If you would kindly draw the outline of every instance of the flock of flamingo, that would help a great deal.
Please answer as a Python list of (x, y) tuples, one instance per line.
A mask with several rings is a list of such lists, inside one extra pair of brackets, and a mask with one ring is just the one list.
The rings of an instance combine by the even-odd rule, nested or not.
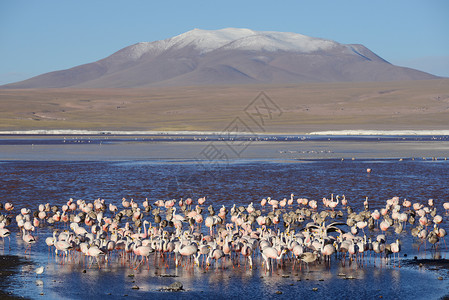
[(242, 266), (256, 269), (260, 264), (266, 272), (290, 262), (293, 268), (314, 263), (330, 264), (332, 260), (342, 263), (360, 263), (374, 256), (374, 261), (389, 262), (395, 267), (400, 267), (399, 253), (401, 249), (400, 237), (410, 233), (421, 245), (431, 244), (431, 250), (445, 245), (446, 232), (442, 226), (443, 216), (449, 214), (449, 203), (443, 203), (444, 212), (440, 214), (432, 198), (420, 204), (396, 197), (386, 200), (384, 207), (370, 211), (368, 198), (356, 205), (363, 208), (356, 213), (345, 196), (332, 196), (319, 201), (293, 197), (292, 193), (289, 199), (275, 200), (268, 197), (255, 204), (227, 207), (223, 205), (216, 211), (212, 204), (206, 209), (206, 198), (178, 200), (158, 200), (151, 204), (147, 199), (141, 203), (123, 198), (120, 208), (111, 203), (107, 205), (102, 198), (91, 202), (70, 200), (60, 207), (41, 203), (35, 211), (28, 208), (16, 209), (12, 203), (0, 204), (0, 235), (5, 249), (8, 237), (11, 250), (10, 227), (17, 226), (17, 238), (21, 237), (26, 247), (25, 252), (30, 251), (35, 243), (40, 242), (34, 232), (43, 226), (53, 229), (53, 234), (44, 240), (60, 264), (87, 263), (91, 268), (95, 262), (99, 269), (116, 261), (135, 269), (151, 264), (150, 256), (158, 257), (166, 267), (175, 266), (208, 268), (212, 265), (224, 268)]

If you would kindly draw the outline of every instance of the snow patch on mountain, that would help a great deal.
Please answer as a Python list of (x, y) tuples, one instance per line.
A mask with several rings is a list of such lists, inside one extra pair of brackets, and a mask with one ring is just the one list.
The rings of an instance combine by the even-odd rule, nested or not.
[(227, 44), (239, 39), (254, 35), (256, 32), (250, 29), (228, 28), (224, 29), (216, 30), (209, 30), (195, 29), (174, 37), (167, 40), (168, 41), (167, 46), (172, 47), (179, 49), (185, 47), (192, 46), (199, 50), (202, 53), (206, 53), (222, 47)]
[(281, 32), (258, 32), (257, 34), (237, 40), (223, 47), (225, 49), (233, 49), (255, 51), (264, 51), (273, 52), (281, 50), (282, 51), (298, 52), (303, 53), (308, 53), (321, 50), (327, 50), (339, 44), (329, 40), (327, 40), (309, 37), (301, 34)]
[(274, 52), (279, 50), (306, 53), (321, 50), (327, 50), (339, 44), (333, 41), (310, 37), (295, 33), (267, 31), (254, 31), (249, 29), (239, 28), (227, 28), (218, 30), (209, 30), (195, 29), (165, 40), (150, 42), (142, 42), (123, 49), (120, 54), (133, 60), (137, 60), (145, 54), (150, 53), (156, 55), (170, 49), (181, 49), (185, 47), (192, 47), (204, 54), (220, 48), (228, 50), (238, 49), (236, 50), (263, 51)]

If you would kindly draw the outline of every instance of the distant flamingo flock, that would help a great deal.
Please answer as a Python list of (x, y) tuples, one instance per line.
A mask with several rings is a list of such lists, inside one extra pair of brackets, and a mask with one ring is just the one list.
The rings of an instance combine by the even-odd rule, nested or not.
[[(380, 264), (387, 263), (400, 267), (401, 237), (410, 233), (419, 244), (418, 251), (435, 251), (440, 247), (446, 247), (444, 221), (449, 212), (449, 202), (442, 204), (439, 212), (433, 199), (413, 203), (409, 200), (396, 197), (386, 200), (383, 208), (370, 210), (369, 199), (349, 200), (344, 196), (332, 195), (319, 201), (291, 196), (278, 201), (268, 196), (260, 201), (246, 205), (214, 208), (204, 197), (194, 200), (190, 198), (177, 200), (138, 201), (123, 199), (118, 207), (99, 198), (91, 202), (71, 199), (60, 207), (48, 203), (39, 205), (34, 211), (26, 207), (17, 209), (13, 203), (0, 203), (0, 234), (4, 252), (11, 247), (10, 235), (13, 230), (23, 241), (25, 254), (33, 250), (33, 243), (44, 243), (35, 236), (35, 231), (43, 227), (52, 228), (53, 234), (44, 240), (60, 264), (76, 263), (103, 268), (115, 262), (134, 268), (150, 267), (152, 257), (165, 267), (234, 268), (242, 266), (246, 268), (263, 268), (266, 272), (288, 264), (294, 269), (316, 263), (362, 264), (372, 258)], [(363, 207), (361, 211), (354, 211), (353, 206)]]

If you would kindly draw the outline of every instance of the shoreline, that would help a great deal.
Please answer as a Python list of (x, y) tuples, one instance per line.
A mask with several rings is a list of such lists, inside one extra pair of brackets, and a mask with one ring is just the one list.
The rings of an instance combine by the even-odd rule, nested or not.
[(18, 268), (24, 265), (33, 264), (24, 260), (23, 257), (15, 255), (0, 255), (0, 297), (2, 299), (8, 300), (23, 299), (27, 299), (11, 292), (6, 291), (9, 284), (10, 278), (13, 279), (19, 272)]
[(298, 132), (272, 133), (242, 132), (226, 131), (219, 132), (215, 131), (141, 131), (97, 130), (74, 130), (65, 129), (41, 130), (37, 129), (35, 130), (22, 130), (0, 131), (0, 136), (59, 136), (63, 135), (92, 136), (146, 136), (150, 135), (159, 136), (192, 136), (196, 135), (203, 136), (222, 136), (224, 135), (231, 136), (294, 136), (298, 135), (303, 136), (389, 136), (449, 136), (449, 130), (357, 130), (359, 129), (350, 130), (312, 131), (314, 132), (302, 133)]

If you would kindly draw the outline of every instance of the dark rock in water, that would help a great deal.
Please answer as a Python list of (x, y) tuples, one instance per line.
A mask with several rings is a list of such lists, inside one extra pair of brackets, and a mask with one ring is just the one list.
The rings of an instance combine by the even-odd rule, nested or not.
[(160, 274), (159, 277), (180, 277), (178, 275), (170, 274)]
[(140, 288), (136, 285), (135, 285), (131, 287), (133, 288), (131, 289), (135, 289), (138, 290)]
[(282, 292), (280, 291), (276, 291), (276, 294), (282, 294)]
[(162, 290), (176, 292), (181, 291), (183, 290), (183, 286), (182, 283), (178, 282), (175, 282), (170, 285), (166, 287), (162, 288)]

